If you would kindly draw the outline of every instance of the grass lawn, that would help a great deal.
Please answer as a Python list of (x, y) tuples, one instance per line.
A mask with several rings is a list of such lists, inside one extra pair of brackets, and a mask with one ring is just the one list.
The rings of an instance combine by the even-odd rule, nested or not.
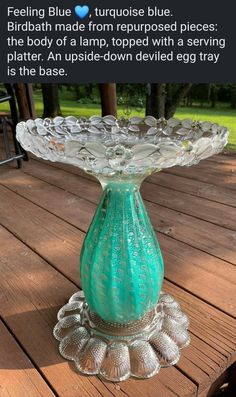
[(236, 151), (236, 110), (234, 110), (222, 107), (222, 108), (209, 109), (199, 108), (201, 107), (187, 108), (183, 107), (177, 109), (176, 116), (181, 119), (189, 118), (197, 120), (203, 120), (215, 122), (228, 128), (230, 133), (229, 138), (229, 142), (226, 148), (231, 151)]
[[(194, 107), (189, 108), (185, 107), (178, 108), (175, 116), (181, 119), (191, 118), (197, 120), (213, 121), (221, 125), (228, 127), (230, 134), (229, 142), (227, 149), (232, 151), (236, 151), (236, 110), (230, 109), (223, 105), (214, 109)], [(89, 117), (92, 115), (101, 114), (101, 109), (99, 104), (81, 104), (71, 98), (74, 93), (68, 92), (63, 90), (61, 97), (61, 109), (64, 116), (72, 115)], [(43, 107), (41, 93), (42, 92), (38, 91), (35, 94), (35, 104), (37, 115), (41, 118), (43, 111)], [(137, 115), (144, 116), (144, 112), (137, 113), (137, 111), (133, 108), (128, 116)], [(118, 107), (118, 116), (127, 116), (124, 112), (124, 108)], [(7, 104), (5, 103), (1, 104), (1, 111), (7, 110)]]

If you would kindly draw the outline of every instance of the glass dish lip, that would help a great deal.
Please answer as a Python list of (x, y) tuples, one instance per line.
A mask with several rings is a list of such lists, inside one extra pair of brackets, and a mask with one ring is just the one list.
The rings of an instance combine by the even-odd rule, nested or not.
[(113, 173), (134, 174), (171, 167), (175, 165), (188, 166), (195, 164), (204, 159), (220, 152), (227, 143), (229, 132), (227, 128), (213, 122), (203, 121), (195, 121), (191, 119), (182, 120), (175, 118), (167, 120), (162, 118), (158, 119), (151, 116), (126, 118), (116, 118), (112, 116), (92, 116), (88, 118), (77, 118), (73, 116), (63, 117), (59, 116), (53, 119), (37, 119), (19, 123), (16, 128), (16, 137), (24, 149), (30, 151), (37, 156), (47, 160), (64, 162), (75, 165), (87, 171), (96, 174), (113, 175)]
[[(207, 137), (211, 139), (217, 135), (224, 136), (229, 134), (228, 128), (217, 123), (209, 121), (205, 121), (190, 119), (181, 119), (174, 117), (169, 119), (161, 118), (156, 118), (152, 116), (144, 116), (146, 117), (135, 116), (128, 118), (109, 115), (103, 117), (98, 115), (94, 115), (90, 117), (58, 116), (51, 118), (38, 118), (21, 121), (17, 126), (17, 133), (22, 132), (22, 128), (30, 134), (48, 138), (50, 136), (61, 143), (68, 141), (78, 140), (85, 133), (87, 133), (91, 141), (100, 141), (99, 137), (104, 134), (109, 138), (109, 147), (112, 143), (112, 137), (118, 134), (122, 134), (124, 145), (132, 137), (136, 138), (132, 144), (137, 144), (137, 139), (144, 140), (148, 143), (156, 144), (165, 141), (173, 142), (184, 141), (192, 143), (196, 143), (199, 139)], [(194, 132), (201, 132), (200, 136)], [(187, 133), (191, 132), (191, 136)]]

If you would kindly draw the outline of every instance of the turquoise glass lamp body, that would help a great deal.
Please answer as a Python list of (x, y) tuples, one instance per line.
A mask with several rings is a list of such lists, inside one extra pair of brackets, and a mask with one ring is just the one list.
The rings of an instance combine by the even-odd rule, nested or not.
[(85, 239), (81, 253), (80, 268), (82, 287), (90, 310), (96, 313), (105, 321), (125, 324), (138, 320), (156, 306), (163, 280), (164, 271), (162, 257), (157, 239), (144, 205), (139, 190), (140, 182), (134, 178), (125, 180), (117, 178), (107, 181), (102, 180), (103, 194), (96, 212)]

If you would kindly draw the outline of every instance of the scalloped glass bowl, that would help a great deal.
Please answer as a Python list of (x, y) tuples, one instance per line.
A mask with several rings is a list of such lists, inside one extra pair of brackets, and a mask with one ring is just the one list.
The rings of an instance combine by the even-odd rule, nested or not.
[(65, 118), (57, 117), (52, 120), (39, 118), (19, 123), (17, 127), (17, 138), (23, 147), (38, 156), (51, 161), (58, 161), (75, 165), (90, 173), (111, 176), (115, 174), (127, 175), (132, 174), (146, 174), (176, 165), (185, 166), (196, 164), (201, 160), (220, 152), (226, 144), (229, 134), (227, 129), (215, 123), (196, 121), (187, 119), (182, 121), (174, 118), (168, 120), (155, 118), (150, 115), (144, 118), (136, 117), (128, 119), (123, 118), (117, 119), (112, 116), (99, 117), (94, 115), (88, 119), (70, 116)]

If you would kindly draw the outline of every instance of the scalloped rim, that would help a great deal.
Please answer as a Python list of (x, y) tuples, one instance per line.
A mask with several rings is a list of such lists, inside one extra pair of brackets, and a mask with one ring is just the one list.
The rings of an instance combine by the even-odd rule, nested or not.
[[(137, 133), (141, 133), (140, 145), (149, 143), (154, 145), (166, 142), (170, 144), (180, 142), (184, 145), (193, 144), (197, 144), (203, 137), (212, 140), (217, 136), (222, 139), (222, 148), (227, 144), (229, 132), (227, 127), (222, 126), (217, 123), (213, 123), (208, 121), (199, 121), (191, 119), (186, 119), (182, 120), (175, 118), (166, 119), (162, 118), (157, 119), (152, 116), (147, 116), (143, 118), (136, 116), (129, 118), (116, 118), (113, 116), (91, 116), (90, 118), (70, 116), (64, 117), (58, 116), (52, 119), (48, 118), (43, 119), (41, 118), (31, 119), (18, 123), (16, 129), (16, 137), (21, 143), (21, 137), (25, 132), (32, 136), (37, 136), (42, 138), (50, 136), (54, 141), (58, 141), (59, 144), (68, 143), (71, 141), (79, 142), (80, 135), (84, 132), (88, 132), (90, 138), (87, 142), (87, 145), (98, 141), (98, 134), (105, 134), (109, 137), (121, 135), (124, 140), (123, 145), (129, 136), (134, 137)], [(154, 143), (155, 136), (159, 136), (159, 141)], [(133, 145), (139, 146), (137, 138)], [(107, 146), (112, 147), (110, 140)], [(145, 128), (139, 130), (139, 126)], [(187, 135), (196, 133), (190, 137)], [(114, 145), (118, 143), (114, 140)], [(58, 132), (55, 128), (59, 128)], [(198, 132), (201, 132), (199, 137)], [(142, 141), (145, 137), (145, 142)]]
[[(160, 369), (174, 365), (177, 363), (180, 357), (180, 350), (188, 346), (190, 342), (189, 334), (185, 344), (181, 344), (181, 346), (176, 342), (174, 342), (174, 336), (171, 337), (165, 329), (161, 329), (155, 330), (155, 319), (150, 324), (150, 329), (145, 331), (140, 331), (136, 334), (128, 335), (122, 340), (119, 338), (104, 334), (100, 335), (98, 330), (91, 325), (89, 325), (87, 309), (87, 305), (82, 290), (72, 295), (69, 302), (61, 308), (58, 314), (59, 321), (54, 328), (53, 333), (54, 337), (60, 342), (59, 347), (60, 354), (67, 360), (75, 362), (75, 366), (78, 371), (88, 375), (99, 375), (107, 380), (116, 382), (125, 380), (132, 376), (137, 379), (150, 378), (158, 373)], [(86, 341), (81, 346), (81, 352), (84, 349), (90, 338), (99, 340), (103, 343), (107, 343), (107, 348), (114, 343), (119, 343), (128, 347), (137, 341), (144, 341), (148, 343), (157, 356), (158, 360), (158, 364), (150, 374), (150, 372), (140, 375), (132, 371), (132, 365), (130, 365), (129, 371), (122, 376), (118, 377), (110, 377), (103, 368), (102, 364), (105, 358), (104, 357), (98, 369), (91, 370), (86, 370), (78, 364), (77, 355), (74, 357), (65, 353), (62, 347), (63, 341), (71, 335), (72, 339), (74, 333), (78, 328), (82, 328), (87, 331)], [(160, 352), (153, 341), (152, 344), (152, 338), (159, 334), (159, 333), (168, 337), (176, 347), (177, 351), (177, 356), (169, 362), (162, 361), (162, 357)], [(75, 310), (76, 305), (81, 316), (81, 320), (71, 326), (73, 328), (63, 327), (62, 328), (67, 333), (63, 336), (59, 337), (60, 328), (57, 327), (61, 324), (62, 320), (69, 316), (70, 318), (70, 312)], [(173, 297), (162, 292), (161, 293), (158, 305), (157, 303), (157, 308), (161, 309), (162, 316), (165, 315), (165, 307), (171, 306), (178, 311), (180, 311), (180, 307)], [(187, 320), (186, 325), (181, 325), (186, 332), (189, 324)], [(78, 303), (83, 302), (85, 309)], [(186, 319), (188, 320), (185, 314), (181, 312)], [(86, 319), (85, 324), (82, 318)], [(164, 302), (166, 298), (168, 301)], [(68, 303), (72, 306), (69, 307)], [(66, 346), (69, 346), (69, 342)]]
[(73, 116), (63, 117), (58, 116), (53, 119), (36, 119), (18, 123), (16, 130), (16, 136), (23, 148), (46, 160), (59, 161), (72, 164), (96, 175), (100, 174), (109, 176), (121, 173), (127, 175), (136, 173), (141, 174), (171, 167), (175, 165), (188, 166), (194, 164), (221, 151), (227, 143), (229, 132), (227, 128), (208, 121), (196, 121), (189, 119), (181, 120), (174, 118), (167, 120), (163, 118), (157, 119), (149, 115), (143, 118), (137, 116), (129, 118), (116, 118), (112, 116), (92, 116), (88, 118), (77, 118)]
[(160, 128), (164, 126), (168, 126), (174, 128), (178, 127), (189, 128), (190, 124), (194, 128), (200, 128), (204, 131), (210, 131), (214, 127), (220, 129), (228, 130), (228, 128), (217, 123), (192, 119), (179, 119), (174, 117), (169, 119), (161, 118), (156, 118), (152, 116), (147, 116), (143, 117), (135, 116), (128, 118), (123, 117), (117, 118), (111, 115), (108, 115), (103, 117), (96, 115), (89, 117), (82, 117), (78, 118), (74, 116), (66, 116), (68, 117), (57, 116), (54, 118), (41, 118), (31, 119), (17, 123), (19, 124), (28, 126), (32, 126), (32, 123), (37, 126), (40, 125), (48, 126), (73, 125), (79, 125), (88, 127), (89, 126), (95, 126), (101, 123), (108, 126), (116, 126), (122, 129), (126, 124), (131, 125), (145, 125), (149, 127), (154, 127), (159, 126)]

